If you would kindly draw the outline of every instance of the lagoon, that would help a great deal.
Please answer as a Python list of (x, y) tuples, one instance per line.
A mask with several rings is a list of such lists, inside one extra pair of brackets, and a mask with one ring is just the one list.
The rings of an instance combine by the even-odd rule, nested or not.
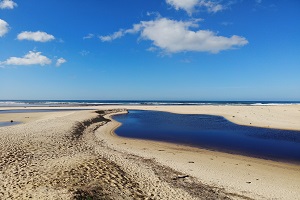
[(220, 116), (189, 114), (175, 114), (166, 112), (152, 111), (130, 110), (128, 114), (114, 116), (113, 118), (123, 124), (115, 131), (117, 135), (124, 137), (175, 143), (217, 151), (273, 160), (292, 162), (296, 163), (300, 163), (300, 131), (296, 131), (272, 129), (238, 125), (231, 122)]

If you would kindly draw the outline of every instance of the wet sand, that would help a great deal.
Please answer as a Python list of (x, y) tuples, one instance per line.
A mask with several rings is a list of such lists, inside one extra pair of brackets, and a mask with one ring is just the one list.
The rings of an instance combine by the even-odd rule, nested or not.
[[(116, 136), (113, 131), (119, 124), (104, 119), (102, 115), (109, 117), (110, 113), (95, 113), (91, 111), (67, 111), (69, 112), (15, 114), (15, 116), (0, 116), (0, 120), (18, 117), (24, 124), (8, 127), (0, 127), (0, 199), (62, 199), (77, 199), (91, 197), (98, 199), (249, 199), (299, 199), (300, 166), (296, 165), (234, 155), (193, 148), (172, 144), (129, 139)], [(101, 106), (90, 108), (99, 109), (126, 108), (160, 110), (178, 113), (196, 113), (222, 115), (235, 122), (265, 127), (286, 128), (300, 131), (300, 106), (198, 106)]]

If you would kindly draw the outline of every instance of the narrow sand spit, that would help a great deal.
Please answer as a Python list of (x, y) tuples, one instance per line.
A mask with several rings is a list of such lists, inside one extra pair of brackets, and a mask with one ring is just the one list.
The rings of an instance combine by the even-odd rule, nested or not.
[(298, 199), (300, 192), (300, 166), (257, 159), (171, 144), (129, 139), (118, 137), (112, 132), (119, 124), (115, 122), (111, 122), (109, 117), (116, 112), (125, 112), (121, 110), (107, 110), (119, 108), (158, 110), (179, 113), (190, 113), (222, 115), (234, 122), (247, 125), (249, 124), (266, 127), (286, 128), (299, 130), (300, 106), (283, 106), (275, 107), (263, 106), (259, 107), (237, 106), (185, 106), (163, 106), (159, 107), (149, 106), (102, 106), (90, 108), (105, 109), (108, 111), (74, 111), (19, 115), (15, 114), (8, 117), (0, 115), (0, 119), (7, 119), (15, 116), (26, 123), (9, 127), (0, 127), (0, 199), (145, 199)]

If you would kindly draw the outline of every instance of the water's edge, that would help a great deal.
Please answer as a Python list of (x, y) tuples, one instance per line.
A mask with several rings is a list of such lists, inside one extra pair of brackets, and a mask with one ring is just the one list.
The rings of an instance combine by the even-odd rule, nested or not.
[[(234, 149), (228, 148), (228, 143), (230, 147), (230, 145), (234, 145), (234, 137), (229, 134), (230, 140), (224, 143), (220, 142), (221, 146), (216, 146), (216, 142), (211, 142), (208, 138), (209, 145), (202, 142), (198, 143), (195, 143), (197, 137), (192, 139), (192, 141), (182, 141), (183, 137), (179, 139), (169, 138), (162, 138), (155, 136), (149, 137), (149, 135), (145, 136), (130, 135), (121, 133), (122, 129), (126, 124), (122, 120), (118, 120), (118, 116), (126, 116), (126, 114), (113, 115), (112, 118), (122, 124), (115, 130), (115, 135), (122, 137), (131, 138), (154, 141), (171, 143), (214, 151), (218, 151), (231, 154), (235, 154), (269, 160), (292, 163), (295, 164), (300, 164), (300, 131), (295, 131), (272, 129), (253, 127), (243, 126), (233, 123), (222, 117), (225, 122), (228, 123), (246, 130), (263, 130), (267, 133), (257, 136), (250, 135), (250, 139), (248, 134), (246, 137), (242, 138), (238, 135), (236, 140), (239, 142)], [(220, 133), (215, 137), (211, 140), (217, 140), (217, 144), (220, 138), (226, 140)], [(190, 114), (181, 114), (167, 113), (171, 115), (183, 116), (187, 116)], [(270, 135), (269, 131), (283, 134)], [(151, 111), (149, 112), (166, 113), (159, 111)], [(243, 148), (243, 145), (248, 146), (250, 143), (250, 147)], [(288, 151), (294, 148), (294, 151), (291, 153)], [(221, 117), (217, 116), (209, 115), (210, 117)], [(208, 116), (208, 115), (196, 115), (199, 116)], [(146, 113), (150, 111), (140, 111)], [(247, 138), (251, 141), (247, 143)], [(299, 136), (294, 137), (297, 133)], [(129, 116), (131, 111), (133, 110), (129, 110)], [(289, 136), (290, 132), (293, 136)], [(261, 155), (260, 151), (264, 152)], [(272, 150), (268, 150), (267, 147), (271, 149)], [(277, 144), (280, 147), (276, 147)], [(251, 147), (252, 143), (254, 145)], [(258, 145), (255, 143), (258, 142)]]

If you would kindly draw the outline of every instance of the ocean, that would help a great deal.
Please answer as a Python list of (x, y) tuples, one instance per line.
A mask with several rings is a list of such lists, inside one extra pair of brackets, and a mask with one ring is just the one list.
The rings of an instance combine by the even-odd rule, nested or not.
[(128, 100), (0, 100), (0, 107), (19, 107), (50, 106), (84, 106), (107, 105), (254, 105), (252, 106), (259, 105), (279, 105), (300, 104), (300, 101), (158, 101), (150, 100), (152, 101), (143, 100), (145, 101), (139, 100), (140, 101)]

